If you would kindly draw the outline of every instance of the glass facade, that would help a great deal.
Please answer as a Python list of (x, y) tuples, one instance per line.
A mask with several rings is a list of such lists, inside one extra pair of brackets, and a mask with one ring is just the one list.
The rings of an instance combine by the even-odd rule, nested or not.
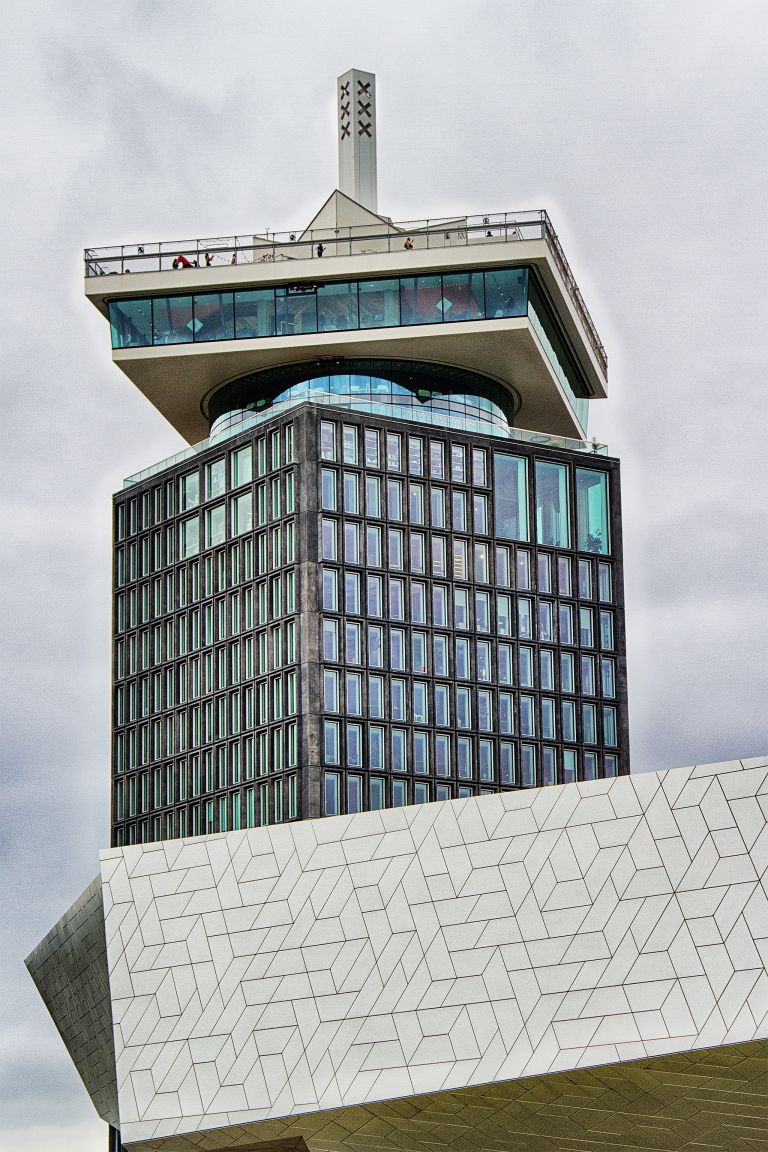
[(315, 363), (291, 365), (251, 374), (228, 383), (208, 398), (208, 411), (213, 436), (233, 428), (254, 412), (268, 412), (272, 406), (310, 402), (327, 402), (356, 411), (396, 409), (398, 417), (432, 420), (457, 419), (506, 431), (514, 420), (519, 400), (514, 392), (487, 378), (466, 370), (418, 361), (361, 358), (336, 361), (333, 371), (321, 371)]
[[(616, 470), (614, 461), (592, 468), (576, 467), (578, 457), (532, 449), (500, 452), (497, 442), (462, 439), (450, 433), (323, 414), (319, 415), (314, 496), (323, 509), (318, 586), (320, 635), (333, 637), (332, 644), (321, 643), (322, 673), (333, 686), (334, 714), (323, 716), (323, 747), (337, 758), (323, 761), (323, 779), (331, 775), (332, 812), (358, 811), (345, 805), (345, 774), (354, 773), (354, 803), (374, 807), (424, 802), (503, 789), (551, 784), (628, 771), (621, 590), (621, 557), (612, 553), (608, 530), (603, 531), (604, 553), (590, 539), (611, 515), (608, 497)], [(336, 495), (344, 486), (367, 493), (366, 504), (344, 502)]]
[(586, 433), (590, 389), (534, 271), (524, 266), (425, 275), (275, 286), (250, 289), (111, 300), (108, 304), (113, 348), (120, 349), (409, 326), (528, 317), (552, 369)]
[(318, 815), (406, 804), (628, 772), (621, 557), (616, 551), (617, 464), (603, 457), (584, 467), (582, 455), (518, 444), (500, 449), (498, 439), (307, 405), (289, 419), (279, 415), (119, 494), (115, 500), (113, 751), (113, 842), (119, 844), (192, 835)]
[(268, 432), (210, 450), (193, 468), (172, 469), (115, 503), (112, 842), (117, 845), (203, 834), (298, 818), (300, 807), (299, 612), (297, 522), (297, 470), (293, 423), (275, 422)]
[(528, 268), (519, 267), (419, 276), (309, 284), (111, 301), (109, 307), (113, 348), (124, 348), (275, 336), (525, 316), (528, 304)]

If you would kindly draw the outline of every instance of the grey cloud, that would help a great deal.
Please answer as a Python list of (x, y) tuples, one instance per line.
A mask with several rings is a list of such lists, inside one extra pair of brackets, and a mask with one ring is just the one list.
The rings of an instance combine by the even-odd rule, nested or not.
[(103, 1148), (103, 1133), (21, 966), (21, 958), (92, 878), (106, 834), (109, 698), (109, 502), (124, 475), (178, 450), (179, 440), (110, 363), (106, 325), (81, 296), (80, 250), (88, 245), (301, 226), (335, 182), (333, 81), (352, 65), (374, 69), (379, 79), (381, 206), (393, 218), (543, 206), (549, 209), (610, 355), (611, 400), (593, 406), (592, 428), (623, 461), (632, 742), (635, 766), (646, 769), (766, 751), (766, 618), (765, 187), (768, 170), (762, 126), (768, 91), (763, 55), (768, 16), (763, 0), (708, 4), (617, 0), (481, 2), (391, 0), (386, 21), (371, 18), (353, 0), (196, 4), (9, 1), (4, 12), (0, 194), (6, 226), (0, 275), (3, 440), (2, 619), (5, 679), (1, 682), (3, 887), (7, 894), (2, 951), (6, 1044), (0, 1048), (0, 1143), (10, 1152), (41, 1146), (46, 1122), (63, 1127), (56, 1146)]

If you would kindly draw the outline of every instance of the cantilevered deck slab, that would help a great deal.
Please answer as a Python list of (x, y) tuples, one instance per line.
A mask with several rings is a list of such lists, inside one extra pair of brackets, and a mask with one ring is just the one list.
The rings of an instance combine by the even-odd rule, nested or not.
[[(190, 444), (208, 435), (204, 399), (213, 389), (238, 376), (288, 363), (337, 357), (379, 357), (412, 359), (460, 367), (491, 377), (523, 401), (515, 421), (519, 427), (579, 438), (586, 434), (529, 317), (368, 329), (113, 349), (114, 362)], [(528, 239), (514, 228), (488, 236), (468, 234), (467, 227), (452, 222), (442, 245), (423, 247), (425, 239), (435, 244), (434, 232), (414, 233), (414, 249), (404, 251), (399, 235), (393, 249), (391, 229), (382, 219), (368, 238), (350, 240), (351, 255), (337, 254), (329, 237), (326, 258), (316, 259), (314, 239), (308, 243), (297, 233), (296, 242), (265, 249), (269, 255), (233, 266), (228, 262), (173, 271), (166, 256), (142, 257), (127, 261), (131, 275), (88, 275), (84, 284), (87, 297), (107, 316), (109, 300), (299, 285), (384, 277), (524, 266), (535, 267), (594, 399), (606, 396), (606, 369), (592, 326), (550, 238)]]

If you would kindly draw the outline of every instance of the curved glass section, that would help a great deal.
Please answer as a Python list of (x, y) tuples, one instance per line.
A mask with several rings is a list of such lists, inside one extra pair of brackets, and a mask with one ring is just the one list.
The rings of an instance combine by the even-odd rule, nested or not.
[(359, 411), (383, 412), (400, 418), (433, 422), (471, 421), (484, 426), (487, 431), (510, 428), (519, 406), (518, 397), (494, 381), (471, 372), (449, 366), (401, 360), (367, 359), (337, 360), (284, 366), (244, 376), (220, 388), (206, 401), (211, 435), (223, 432), (250, 417), (270, 411), (274, 406), (287, 407), (304, 402), (323, 403)]

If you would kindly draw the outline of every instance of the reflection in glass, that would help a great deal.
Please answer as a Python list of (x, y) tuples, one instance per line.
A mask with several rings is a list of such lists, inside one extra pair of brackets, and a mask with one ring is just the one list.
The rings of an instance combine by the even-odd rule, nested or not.
[(191, 342), (193, 338), (192, 296), (180, 297), (163, 297), (153, 301), (153, 341), (155, 345)]
[(442, 289), (441, 312), (443, 320), (450, 322), (478, 319), (484, 317), (484, 289), (483, 274), (478, 272), (444, 274), (442, 280)]
[(568, 487), (567, 466), (537, 459), (535, 463), (536, 485), (536, 509), (537, 543), (553, 547), (569, 547)]
[(234, 292), (234, 317), (236, 339), (275, 336), (275, 297), (273, 288)]
[(400, 307), (401, 313), (400, 324), (405, 325), (442, 322), (444, 308), (448, 302), (443, 300), (441, 285), (441, 277), (437, 275), (400, 278)]
[(113, 348), (121, 348), (147, 346), (152, 344), (152, 301), (147, 299), (112, 302), (108, 305)]
[(357, 285), (353, 282), (338, 282), (318, 286), (317, 291), (317, 331), (334, 331), (358, 328)]
[(400, 325), (400, 303), (399, 280), (360, 281), (358, 285), (359, 301), (359, 325), (361, 329)]
[(193, 299), (194, 314), (193, 329), (195, 341), (225, 340), (234, 338), (233, 294), (226, 293), (209, 293), (196, 295)]
[(496, 535), (505, 539), (524, 540), (528, 539), (527, 463), (524, 458), (501, 453), (494, 453), (495, 497), (495, 521)]
[(314, 290), (310, 292), (293, 291), (289, 288), (279, 288), (275, 290), (276, 328), (277, 335), (290, 335), (300, 333), (313, 333), (317, 331), (317, 299)]
[(485, 272), (485, 314), (487, 318), (496, 318), (525, 315), (527, 308), (527, 294), (528, 272), (523, 268), (499, 269)]
[(577, 546), (579, 550), (603, 554), (607, 554), (610, 549), (608, 508), (607, 473), (600, 471), (576, 467), (576, 478)]

